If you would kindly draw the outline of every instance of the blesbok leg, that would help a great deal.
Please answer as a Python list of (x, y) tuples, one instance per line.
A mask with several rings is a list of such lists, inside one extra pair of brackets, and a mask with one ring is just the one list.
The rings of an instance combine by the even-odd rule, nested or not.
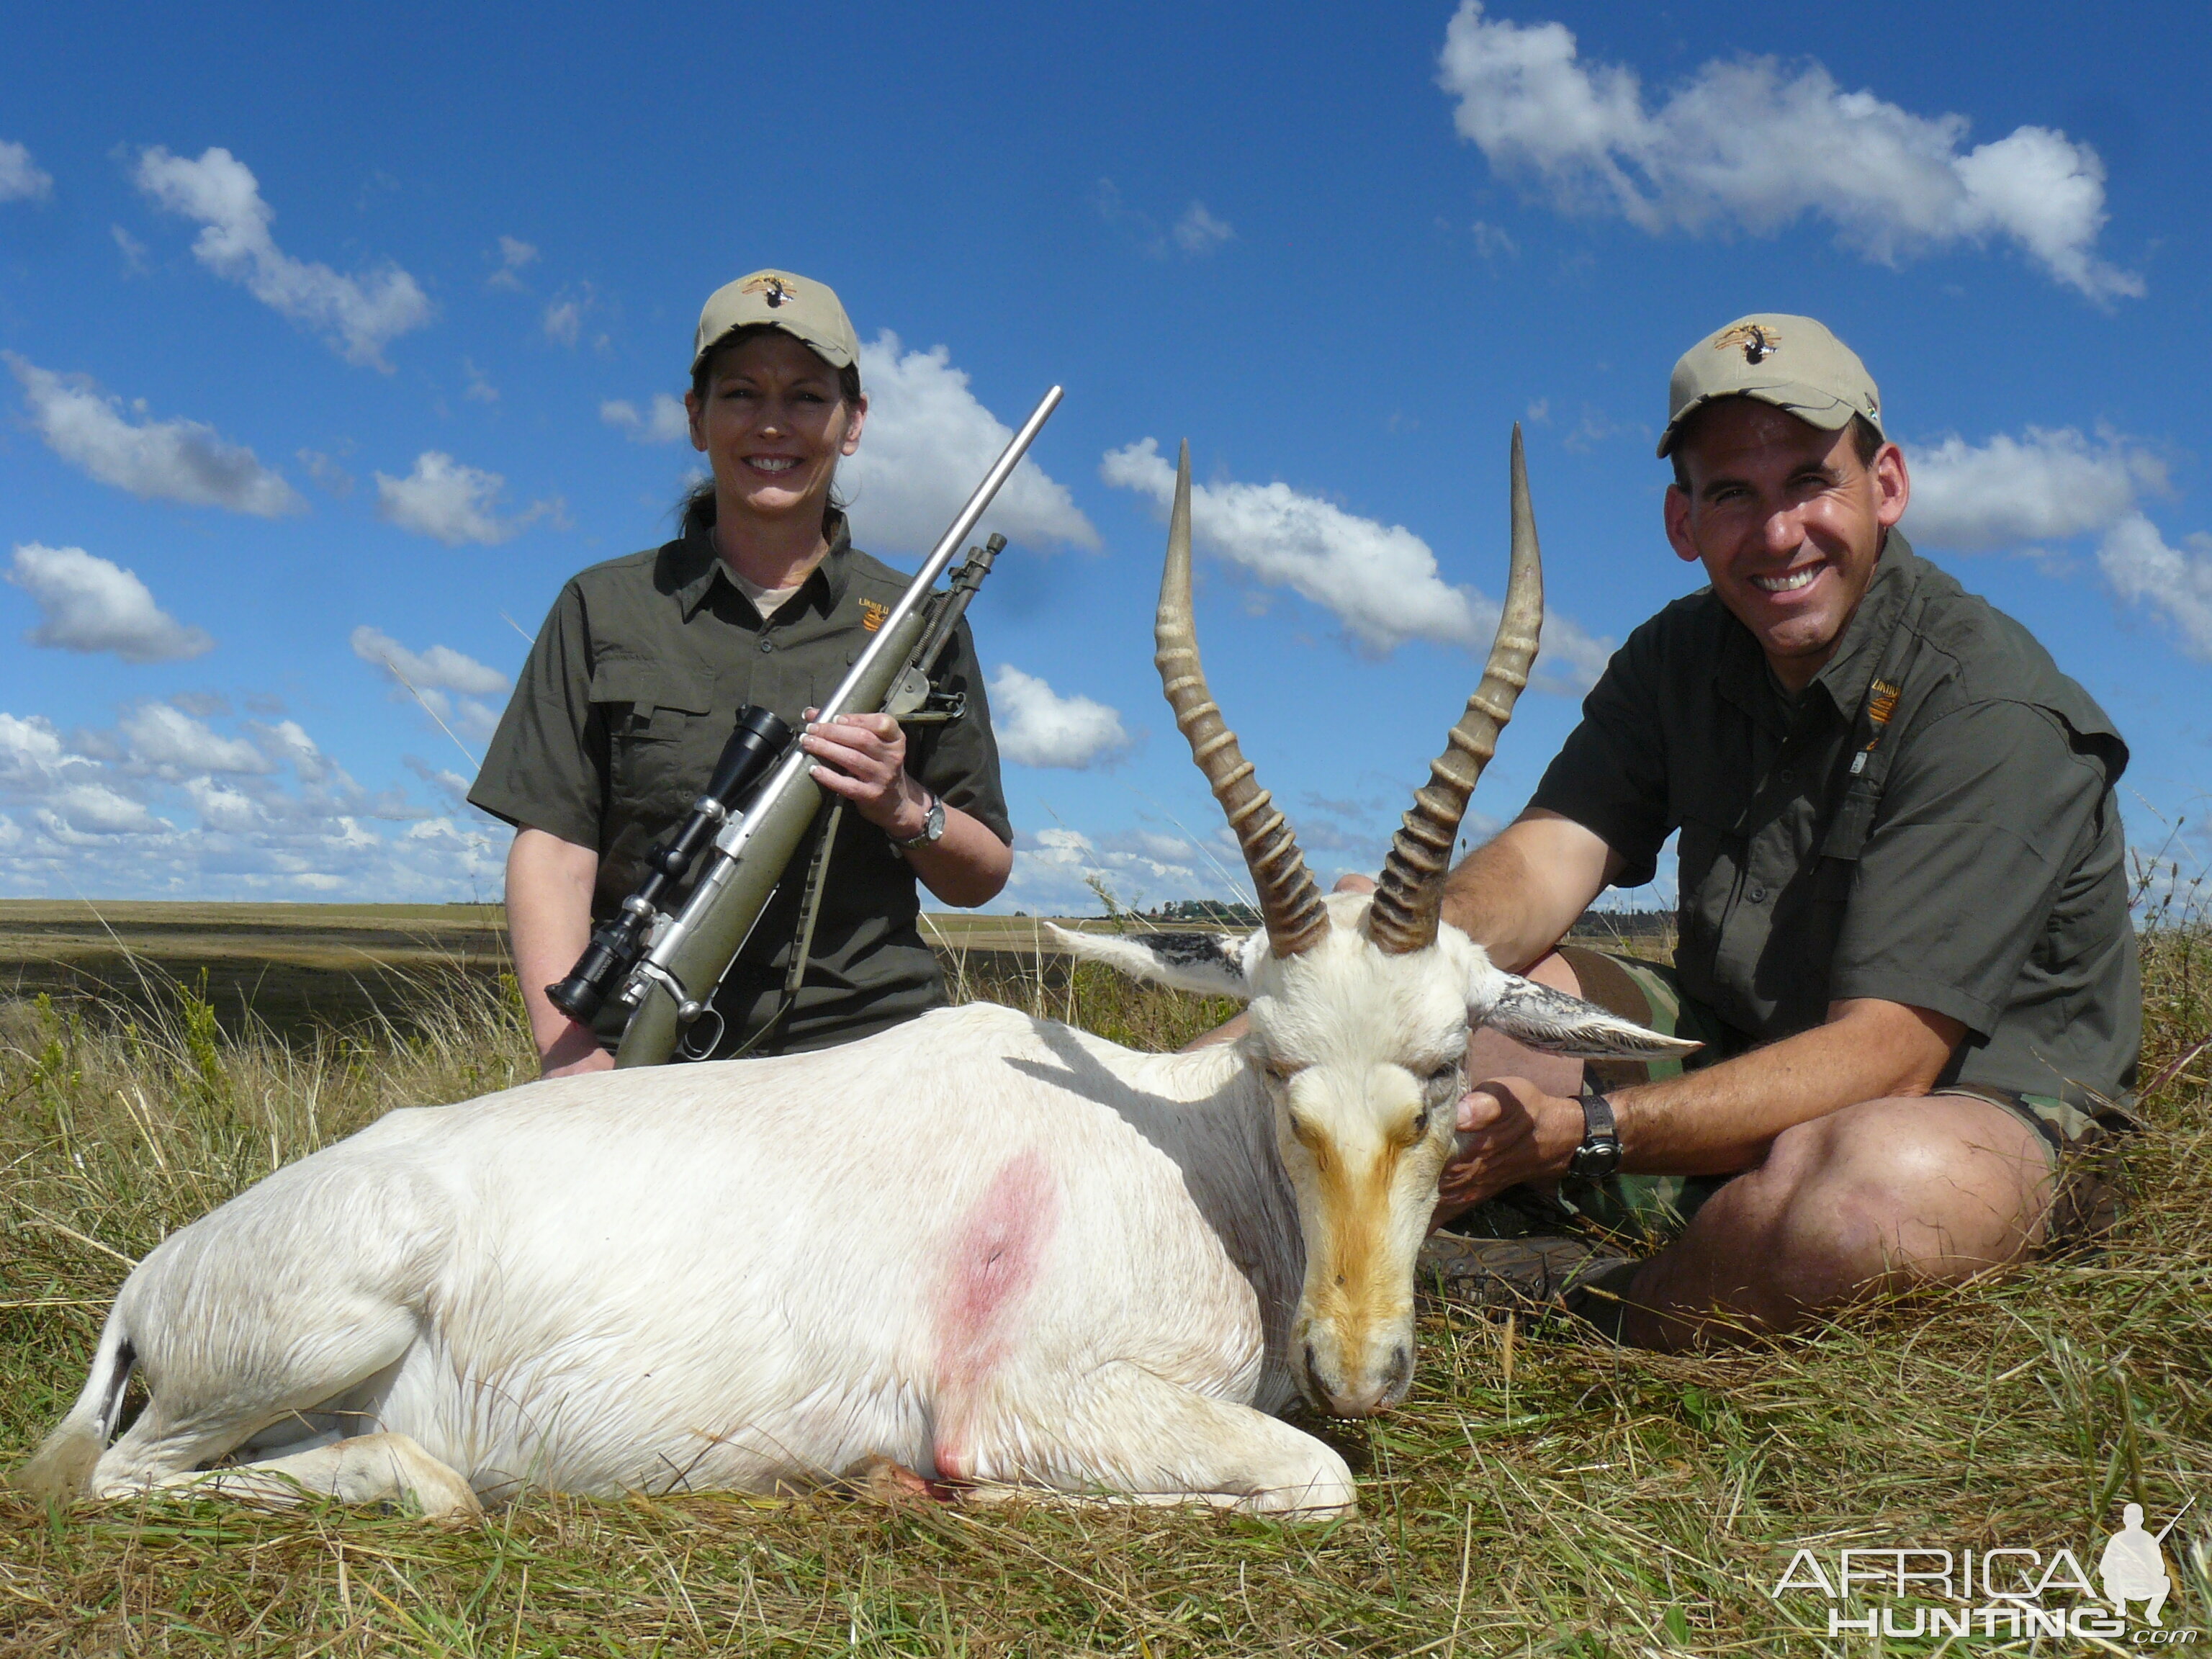
[(430, 1455), (409, 1436), (392, 1431), (352, 1437), (297, 1454), (212, 1470), (185, 1472), (163, 1477), (155, 1483), (155, 1490), (184, 1491), (264, 1504), (296, 1502), (306, 1497), (327, 1497), (346, 1504), (407, 1504), (428, 1518), (480, 1515), (482, 1507), (466, 1480)]
[[(973, 1481), (981, 1501), (1019, 1496), (1109, 1504), (1197, 1504), (1324, 1518), (1357, 1509), (1356, 1488), (1349, 1469), (1337, 1453), (1308, 1434), (1251, 1407), (1202, 1395), (1131, 1364), (1115, 1361), (1074, 1382), (1054, 1385), (1050, 1398), (1006, 1402), (975, 1427), (973, 1443), (939, 1459), (944, 1473)], [(1009, 1431), (1002, 1438), (991, 1424), (1002, 1422)]]

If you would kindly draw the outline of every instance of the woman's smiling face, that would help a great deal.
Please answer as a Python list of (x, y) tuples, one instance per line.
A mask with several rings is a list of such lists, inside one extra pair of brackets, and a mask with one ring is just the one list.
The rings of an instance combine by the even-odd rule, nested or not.
[(837, 370), (796, 337), (771, 328), (719, 350), (709, 365), (704, 397), (689, 392), (685, 399), (693, 447), (708, 457), (723, 511), (734, 507), (760, 519), (780, 521), (796, 514), (818, 523), (827, 505), (837, 461), (858, 447), (866, 410), (866, 398), (847, 401)]

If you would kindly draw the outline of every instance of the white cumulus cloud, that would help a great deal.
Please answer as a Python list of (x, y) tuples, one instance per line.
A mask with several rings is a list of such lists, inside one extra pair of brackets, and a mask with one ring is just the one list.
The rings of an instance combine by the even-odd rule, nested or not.
[(349, 641), (356, 656), (380, 668), (392, 685), (394, 700), (414, 699), (458, 741), (463, 736), (482, 744), (496, 727), (500, 710), (482, 699), (503, 696), (512, 683), (504, 673), (443, 645), (433, 645), (422, 653), (411, 652), (380, 631), (366, 625), (354, 629)]
[(52, 193), (52, 177), (36, 165), (28, 149), (19, 142), (0, 140), (0, 202), (45, 198)]
[(1828, 219), (1844, 243), (1882, 263), (1961, 241), (2012, 240), (2054, 279), (2098, 301), (2142, 293), (2141, 278), (2099, 259), (2093, 250), (2106, 222), (2103, 163), (2094, 149), (2049, 128), (2025, 125), (1990, 143), (1966, 149), (1969, 120), (1958, 113), (1918, 116), (1864, 90), (1845, 92), (1817, 62), (1788, 68), (1771, 56), (1709, 60), (1660, 102), (1648, 104), (1636, 72), (1622, 65), (1580, 61), (1575, 34), (1558, 21), (1522, 24), (1486, 17), (1481, 0), (1463, 0), (1447, 28), (1437, 80), (1455, 100), (1455, 124), (1500, 173), (1545, 189), (1561, 209), (1614, 212), (1649, 233), (1735, 228), (1769, 235), (1805, 215)]
[(620, 398), (602, 402), (599, 413), (604, 423), (623, 430), (634, 442), (674, 443), (688, 437), (689, 427), (685, 405), (681, 399), (665, 392), (653, 395), (647, 410), (641, 413), (634, 403)]
[(2103, 539), (2098, 553), (2099, 564), (2117, 593), (2126, 601), (2149, 605), (2162, 612), (2186, 653), (2201, 660), (2212, 661), (2212, 537), (2201, 532), (2186, 538), (2186, 550), (2168, 545), (2156, 527), (2141, 513), (2131, 514), (2120, 520)]
[(33, 645), (84, 653), (113, 652), (127, 662), (146, 663), (187, 659), (206, 653), (216, 642), (204, 629), (182, 624), (158, 607), (148, 586), (135, 573), (78, 548), (19, 544), (5, 580), (30, 594), (43, 613), (42, 622), (25, 636)]
[(271, 763), (256, 744), (245, 739), (224, 738), (201, 721), (166, 702), (146, 702), (129, 711), (118, 723), (118, 731), (128, 744), (131, 759), (165, 775), (214, 773), (262, 774), (271, 770)]
[[(1498, 617), (1498, 605), (1476, 590), (1449, 585), (1440, 577), (1435, 555), (1423, 539), (1402, 526), (1381, 525), (1277, 482), (1265, 485), (1235, 483), (1192, 487), (1194, 544), (1232, 563), (1267, 586), (1289, 588), (1335, 616), (1350, 638), (1363, 649), (1381, 654), (1417, 638), (1486, 654)], [(1539, 674), (1547, 689), (1586, 689), (1604, 667), (1610, 648), (1555, 611), (1547, 614)], [(1173, 497), (1175, 471), (1151, 437), (1105, 454), (1100, 473), (1106, 483), (1145, 495), (1164, 514)]]
[(402, 479), (375, 471), (380, 515), (399, 527), (455, 546), (468, 543), (492, 545), (507, 540), (537, 519), (556, 510), (553, 503), (539, 501), (520, 514), (501, 517), (495, 506), (506, 482), (502, 476), (468, 466), (441, 452), (428, 451), (418, 455), (412, 471)]
[(167, 821), (155, 817), (144, 804), (98, 782), (68, 786), (50, 797), (51, 809), (38, 815), (48, 831), (66, 842), (75, 835), (100, 836), (155, 834), (174, 829)]
[(501, 234), (497, 239), (501, 265), (487, 281), (487, 287), (520, 291), (524, 287), (516, 272), (538, 260), (540, 250), (533, 245), (507, 234)]
[(436, 689), (477, 696), (503, 695), (512, 684), (508, 676), (447, 647), (434, 644), (422, 653), (413, 653), (381, 631), (366, 625), (355, 628), (349, 639), (356, 656), (386, 669), (396, 680), (402, 677), (418, 690)]
[(262, 198), (252, 171), (225, 149), (210, 147), (197, 161), (184, 159), (156, 145), (142, 153), (136, 177), (140, 189), (158, 205), (203, 226), (192, 248), (198, 260), (220, 276), (242, 283), (253, 296), (297, 325), (323, 335), (349, 362), (389, 369), (381, 352), (390, 340), (429, 322), (433, 307), (412, 276), (392, 263), (362, 276), (345, 276), (322, 264), (301, 260), (281, 251), (270, 234), (274, 211)]
[(2064, 539), (2110, 528), (2133, 509), (2140, 490), (2163, 491), (2167, 480), (2163, 463), (2140, 446), (2108, 434), (2092, 438), (2072, 428), (2049, 429), (2029, 427), (2019, 439), (2002, 433), (1977, 446), (1954, 434), (1937, 444), (1910, 446), (1907, 453), (1912, 498), (1902, 527), (1917, 543), (1974, 553)]
[(228, 442), (207, 424), (185, 419), (130, 421), (118, 399), (105, 395), (85, 376), (57, 374), (9, 352), (3, 354), (21, 386), (32, 424), (49, 447), (94, 478), (144, 498), (167, 499), (271, 518), (305, 510), (306, 502), (279, 473), (263, 465), (250, 447)]
[(2212, 538), (2198, 532), (2172, 546), (2142, 509), (2143, 496), (2171, 494), (2166, 465), (2156, 453), (2121, 434), (2028, 428), (2019, 438), (2000, 433), (1978, 446), (1954, 434), (1939, 443), (1907, 448), (1913, 495), (1902, 528), (1919, 544), (1968, 552), (2012, 550), (2041, 556), (2049, 544), (2098, 536), (2097, 564), (2118, 598), (2159, 614), (2185, 653), (2212, 661)]
[(1000, 752), (1006, 759), (1028, 767), (1083, 769), (1127, 750), (1130, 742), (1116, 710), (1086, 696), (1059, 695), (1044, 679), (1003, 664), (989, 684), (994, 729)]
[(58, 778), (71, 763), (86, 767), (93, 763), (70, 753), (51, 720), (39, 714), (22, 718), (0, 711), (0, 785), (34, 790)]
[(1190, 255), (1207, 254), (1236, 237), (1232, 226), (1212, 215), (1201, 202), (1194, 200), (1170, 233), (1177, 246)]
[(267, 818), (257, 804), (236, 787), (204, 775), (189, 779), (183, 787), (206, 828), (230, 834), (249, 834), (264, 828)]
[[(851, 501), (854, 538), (860, 545), (896, 551), (922, 551), (933, 545), (1013, 433), (975, 398), (966, 374), (951, 366), (948, 349), (905, 352), (896, 335), (887, 330), (860, 349), (862, 380), (870, 398), (870, 412), (858, 452), (839, 465), (839, 487)], [(1035, 548), (1058, 543), (1096, 549), (1100, 538), (1066, 489), (1025, 459), (1000, 493), (982, 523), (1018, 543)]]

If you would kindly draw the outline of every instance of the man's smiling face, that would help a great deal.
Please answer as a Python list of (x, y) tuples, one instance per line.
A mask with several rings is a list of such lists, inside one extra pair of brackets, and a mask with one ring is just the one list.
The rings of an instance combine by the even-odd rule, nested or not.
[(1903, 453), (1884, 442), (1869, 461), (1861, 459), (1850, 426), (1830, 433), (1752, 397), (1723, 398), (1705, 408), (1675, 447), (1688, 483), (1668, 488), (1664, 507), (1667, 537), (1680, 558), (1703, 563), (1717, 597), (1755, 636), (1778, 679), (1792, 691), (1802, 690), (1829, 659), (1871, 581), (1887, 531), (1903, 516), (1910, 495)]

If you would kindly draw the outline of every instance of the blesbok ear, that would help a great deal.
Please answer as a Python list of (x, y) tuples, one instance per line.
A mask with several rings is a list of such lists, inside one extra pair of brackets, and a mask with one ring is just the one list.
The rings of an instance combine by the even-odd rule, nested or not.
[(1046, 924), (1069, 953), (1080, 958), (1107, 963), (1137, 979), (1200, 994), (1246, 1000), (1251, 995), (1245, 963), (1246, 938), (1214, 933), (1147, 933), (1121, 935), (1079, 933)]
[(1481, 988), (1490, 994), (1486, 1009), (1480, 1000), (1470, 1003), (1471, 1020), (1540, 1051), (1579, 1059), (1652, 1059), (1685, 1054), (1703, 1046), (1700, 1042), (1667, 1036), (1644, 1028), (1596, 1005), (1524, 978), (1493, 970), (1496, 981)]

